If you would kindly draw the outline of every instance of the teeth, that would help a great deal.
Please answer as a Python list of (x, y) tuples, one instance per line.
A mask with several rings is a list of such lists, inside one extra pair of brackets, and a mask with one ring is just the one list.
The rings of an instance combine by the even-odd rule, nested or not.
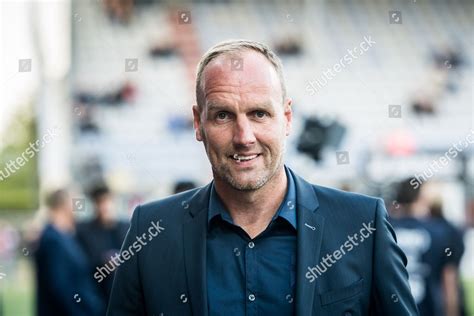
[(238, 154), (234, 154), (233, 157), (233, 159), (240, 161), (247, 161), (255, 158), (259, 155), (245, 156), (239, 156)]

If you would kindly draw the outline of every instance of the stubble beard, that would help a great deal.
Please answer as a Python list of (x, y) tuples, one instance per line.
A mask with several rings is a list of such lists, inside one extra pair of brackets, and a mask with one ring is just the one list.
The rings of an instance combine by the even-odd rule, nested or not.
[(255, 191), (261, 188), (271, 180), (279, 171), (283, 164), (283, 160), (284, 154), (286, 150), (286, 146), (283, 142), (281, 154), (278, 157), (278, 161), (274, 165), (272, 164), (273, 160), (270, 160), (269, 167), (266, 166), (264, 161), (263, 174), (254, 181), (243, 183), (240, 182), (233, 177), (231, 171), (231, 167), (226, 163), (221, 163), (217, 162), (215, 163), (210, 159), (211, 164), (214, 178), (221, 180), (229, 185), (234, 189), (240, 191)]

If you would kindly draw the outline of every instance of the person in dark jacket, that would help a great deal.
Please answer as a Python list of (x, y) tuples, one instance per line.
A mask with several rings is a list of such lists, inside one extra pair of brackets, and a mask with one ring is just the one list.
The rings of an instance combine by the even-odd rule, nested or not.
[(408, 261), (407, 267), (411, 289), (421, 316), (459, 316), (459, 299), (457, 279), (457, 264), (462, 254), (453, 238), (452, 232), (438, 219), (430, 216), (430, 205), (429, 201), (422, 192), (423, 185), (416, 188), (412, 185), (414, 179), (406, 179), (399, 184), (397, 194), (398, 209), (390, 220), (395, 230), (399, 245), (406, 254)]
[(202, 141), (213, 172), (213, 180), (206, 185), (156, 201), (137, 206), (132, 216), (130, 228), (120, 253), (107, 315), (112, 316), (176, 315), (185, 316), (298, 315), (302, 316), (375, 315), (394, 316), (419, 315), (409, 287), (405, 256), (398, 246), (382, 200), (311, 184), (284, 164), (286, 137), (290, 134), (292, 123), (291, 99), (286, 97), (281, 61), (265, 44), (246, 40), (230, 40), (216, 45), (203, 56), (198, 67), (196, 98), (193, 113), (196, 141)]
[[(458, 305), (458, 312), (460, 316), (465, 316), (467, 315), (464, 290), (459, 271), (462, 257), (465, 251), (464, 238), (464, 231), (446, 219), (444, 215), (443, 206), (441, 201), (435, 201), (430, 206), (430, 216), (436, 221), (443, 227), (443, 230), (448, 232), (449, 240), (448, 250), (446, 254), (449, 254), (451, 264), (449, 271), (451, 272), (446, 275), (444, 279), (446, 286), (445, 285), (446, 300), (450, 302), (451, 305)], [(449, 286), (455, 286), (455, 289), (450, 289)]]
[(77, 228), (77, 237), (80, 244), (88, 257), (89, 265), (89, 277), (94, 280), (101, 297), (103, 304), (107, 305), (113, 281), (113, 270), (111, 269), (106, 273), (101, 273), (105, 277), (98, 279), (93, 277), (98, 271), (102, 271), (109, 266), (115, 256), (119, 251), (128, 229), (128, 224), (124, 222), (116, 220), (113, 211), (113, 197), (108, 187), (104, 185), (98, 185), (90, 191), (89, 196), (94, 206), (94, 217), (90, 220), (79, 224)]
[(94, 316), (105, 315), (105, 305), (101, 302), (89, 275), (86, 257), (74, 237), (74, 221), (72, 203), (68, 193), (64, 190), (58, 190), (48, 195), (46, 203), (48, 207), (49, 222), (45, 227), (38, 241), (38, 247), (35, 254), (37, 289), (37, 316)]

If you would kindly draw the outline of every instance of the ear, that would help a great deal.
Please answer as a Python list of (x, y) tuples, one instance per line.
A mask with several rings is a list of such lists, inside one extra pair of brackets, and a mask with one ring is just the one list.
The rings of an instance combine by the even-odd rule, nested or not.
[(193, 109), (192, 107), (193, 113), (193, 123), (196, 135), (196, 140), (198, 141), (202, 141), (203, 139), (202, 135), (201, 134), (201, 122), (200, 118), (201, 114), (199, 107), (197, 105), (193, 105)]
[(286, 135), (287, 137), (290, 133), (292, 128), (292, 99), (288, 98), (287, 98), (284, 103), (284, 114), (286, 122)]

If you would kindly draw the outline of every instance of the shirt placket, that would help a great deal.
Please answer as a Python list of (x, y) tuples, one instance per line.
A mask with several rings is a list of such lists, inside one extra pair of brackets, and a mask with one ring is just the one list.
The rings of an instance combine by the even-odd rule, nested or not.
[(252, 316), (257, 315), (257, 303), (259, 298), (257, 288), (257, 266), (256, 245), (254, 241), (249, 241), (245, 248), (245, 261), (246, 283), (246, 316)]

